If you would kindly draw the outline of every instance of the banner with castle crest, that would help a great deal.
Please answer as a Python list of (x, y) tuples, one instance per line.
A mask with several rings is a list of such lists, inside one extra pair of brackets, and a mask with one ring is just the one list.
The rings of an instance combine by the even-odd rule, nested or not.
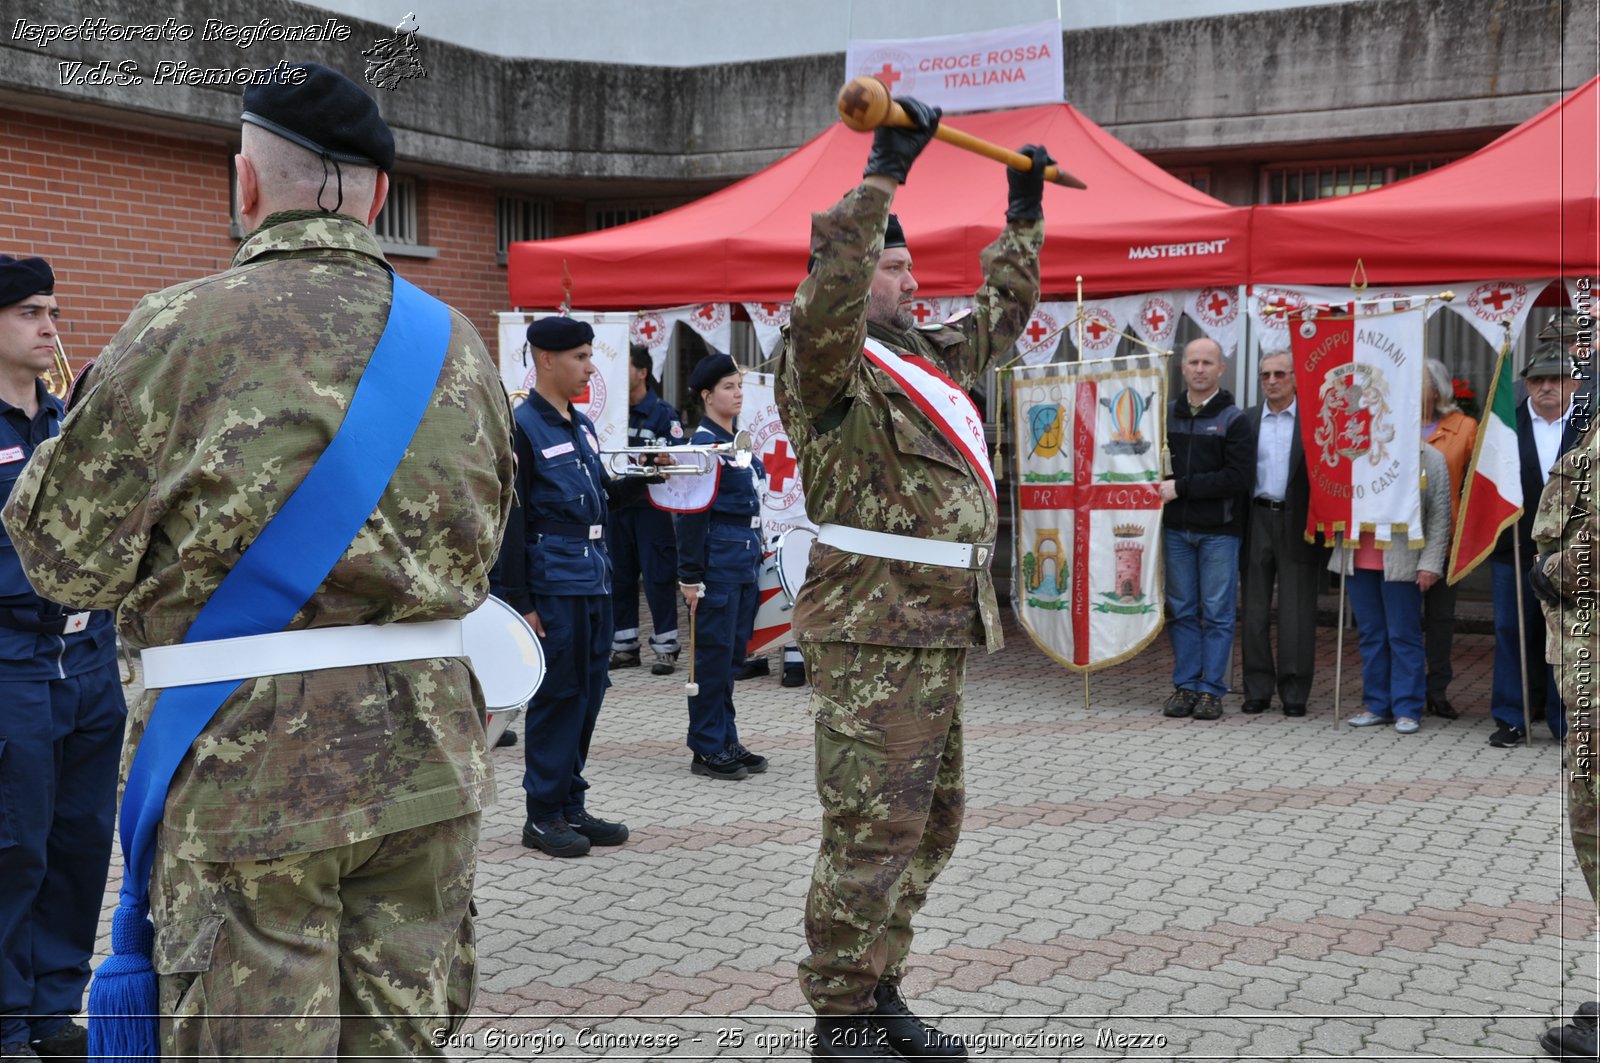
[(1161, 356), (1142, 356), (1016, 368), (1011, 374), (1015, 504), (1012, 601), (1022, 626), (1045, 652), (1072, 671), (1088, 672), (1118, 663), (1142, 650), (1159, 633), (1163, 620), (1162, 578), (1159, 553), (1161, 504), (1157, 487), (1163, 475), (1165, 372)]

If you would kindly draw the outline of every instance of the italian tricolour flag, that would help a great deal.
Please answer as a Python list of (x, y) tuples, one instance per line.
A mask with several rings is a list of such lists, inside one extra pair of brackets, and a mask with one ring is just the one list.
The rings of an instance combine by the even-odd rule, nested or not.
[(1502, 349), (1487, 397), (1486, 415), (1480, 422), (1465, 480), (1464, 496), (1453, 532), (1448, 568), (1448, 583), (1455, 584), (1491, 554), (1502, 531), (1517, 521), (1523, 512), (1519, 449), (1515, 429), (1515, 394), (1508, 349)]

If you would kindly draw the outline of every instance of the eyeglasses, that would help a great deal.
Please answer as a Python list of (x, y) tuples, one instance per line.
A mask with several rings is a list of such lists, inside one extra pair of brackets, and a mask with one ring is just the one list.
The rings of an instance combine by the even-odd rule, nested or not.
[(1271, 371), (1263, 370), (1259, 374), (1261, 379), (1277, 379), (1289, 377), (1291, 375), (1290, 371), (1278, 370)]

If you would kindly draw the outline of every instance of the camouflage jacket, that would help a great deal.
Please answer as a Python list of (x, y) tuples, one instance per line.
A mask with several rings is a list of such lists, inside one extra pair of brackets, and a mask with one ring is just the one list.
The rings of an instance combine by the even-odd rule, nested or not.
[[(925, 356), (966, 390), (975, 386), (990, 363), (1010, 349), (1032, 314), (1039, 291), (1038, 257), (1044, 234), (1043, 222), (1009, 223), (981, 255), (985, 282), (975, 296), (975, 311), (944, 325), (901, 332), (865, 322), (871, 281), (882, 249), (890, 197), (863, 184), (813, 220), (813, 269), (797, 291), (775, 385), (777, 405), (799, 459), (809, 519), (905, 536), (966, 543), (993, 543), (998, 531), (998, 511), (986, 485), (894, 380), (862, 357), (867, 333), (896, 351)], [(987, 569), (970, 572), (848, 553), (817, 544), (792, 618), (797, 639), (903, 646), (1001, 648), (1002, 636), (992, 579)]]
[[(369, 229), (350, 218), (297, 212), (275, 216), (240, 245), (230, 270), (145, 297), (107, 348), (59, 436), (38, 448), (3, 513), (31, 581), (50, 598), (82, 608), (114, 608), (121, 637), (138, 647), (178, 643), (209, 595), (298, 484), (333, 436), (388, 317), (390, 271)], [(326, 848), (459, 816), (493, 799), (493, 780), (480, 720), (481, 694), (462, 659), (439, 659), (248, 679), (213, 718), (174, 777), (165, 812), (166, 841), (187, 859), (227, 861)], [(450, 349), (428, 410), (382, 501), (290, 629), (461, 617), (483, 601), (510, 500), (513, 471), (509, 407), (495, 367), (471, 323), (454, 313)], [(131, 714), (123, 777), (155, 702), (149, 691)]]
[(1531, 532), (1537, 549), (1544, 558), (1543, 572), (1563, 600), (1557, 604), (1544, 603), (1548, 631), (1547, 656), (1550, 664), (1563, 664), (1562, 653), (1571, 654), (1578, 643), (1593, 644), (1596, 628), (1595, 612), (1600, 601), (1600, 569), (1596, 566), (1600, 534), (1600, 496), (1595, 477), (1600, 474), (1600, 420), (1592, 421), (1582, 436), (1557, 459), (1539, 501)]

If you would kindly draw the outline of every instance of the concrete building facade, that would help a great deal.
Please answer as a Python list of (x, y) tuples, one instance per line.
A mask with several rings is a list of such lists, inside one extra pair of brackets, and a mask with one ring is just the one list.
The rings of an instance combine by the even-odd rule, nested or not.
[[(1062, 49), (1068, 100), (1126, 143), (1225, 201), (1246, 203), (1306, 198), (1395, 179), (1472, 151), (1596, 74), (1597, 0), (1358, 0), (1336, 4), (1067, 30)], [(69, 348), (75, 357), (94, 354), (145, 292), (226, 266), (240, 235), (231, 210), (231, 156), (237, 147), (241, 88), (234, 72), (311, 58), (362, 77), (362, 50), (393, 30), (306, 3), (184, 0), (162, 6), (159, 24), (146, 7), (123, 0), (13, 0), (0, 39), (0, 250), (49, 256), (59, 269)], [(400, 271), (464, 309), (487, 335), (507, 301), (502, 240), (570, 234), (649, 213), (712, 191), (777, 159), (830, 124), (844, 63), (839, 53), (693, 66), (649, 66), (496, 56), (430, 38), (422, 26), (424, 77), (375, 93), (398, 138), (400, 192), (380, 230)], [(320, 26), (329, 40), (280, 40), (284, 30), (312, 36)]]

